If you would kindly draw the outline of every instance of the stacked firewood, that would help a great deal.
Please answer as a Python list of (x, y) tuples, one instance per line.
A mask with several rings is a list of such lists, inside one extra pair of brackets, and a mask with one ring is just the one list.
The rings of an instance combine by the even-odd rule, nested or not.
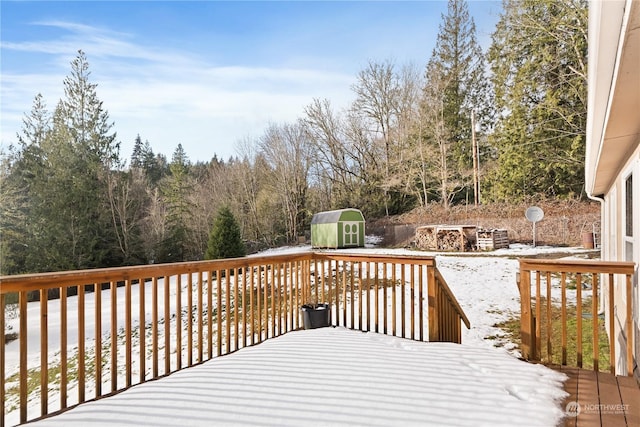
[(450, 251), (468, 251), (473, 250), (475, 242), (475, 227), (463, 226), (424, 226), (416, 228), (415, 243), (417, 248), (427, 250)]
[(462, 251), (471, 250), (472, 248), (468, 238), (465, 234), (461, 229), (452, 229), (448, 230), (438, 230), (437, 235), (438, 246), (438, 250), (449, 251)]
[(424, 226), (416, 228), (415, 237), (415, 244), (417, 248), (427, 250), (438, 250), (437, 235), (435, 227), (429, 226)]

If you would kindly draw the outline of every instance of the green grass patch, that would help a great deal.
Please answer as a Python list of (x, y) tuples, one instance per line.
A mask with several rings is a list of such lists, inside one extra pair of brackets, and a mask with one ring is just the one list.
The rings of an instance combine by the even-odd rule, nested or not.
[[(558, 306), (552, 305), (550, 316), (547, 316), (546, 301), (541, 298), (541, 314), (540, 325), (541, 335), (539, 353), (541, 361), (548, 364), (562, 364), (562, 309)], [(593, 323), (591, 298), (584, 298), (582, 309), (582, 368), (593, 369), (594, 363)], [(577, 334), (578, 330), (577, 307), (570, 304), (566, 311), (566, 366), (578, 366), (578, 355)], [(598, 318), (598, 340), (597, 344), (598, 350), (598, 367), (600, 371), (608, 371), (610, 367), (610, 348), (603, 318)], [(501, 328), (510, 339), (519, 349), (521, 345), (520, 328), (520, 317), (515, 317), (494, 326)], [(551, 325), (551, 334), (547, 332), (548, 317), (550, 317)], [(535, 306), (532, 308), (535, 315)], [(549, 342), (551, 348), (549, 353)]]

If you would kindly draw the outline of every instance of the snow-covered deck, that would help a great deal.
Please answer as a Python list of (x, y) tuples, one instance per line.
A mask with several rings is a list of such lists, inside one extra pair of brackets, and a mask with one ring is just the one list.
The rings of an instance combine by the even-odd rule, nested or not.
[(448, 343), (424, 343), (372, 333), (364, 333), (339, 327), (292, 332), (191, 368), (176, 372), (167, 377), (139, 385), (114, 396), (81, 405), (65, 413), (36, 423), (40, 425), (80, 426), (91, 425), (146, 425), (163, 426), (186, 425), (358, 425), (362, 426), (403, 425), (473, 426), (556, 425), (564, 415), (563, 399), (567, 396), (562, 386), (567, 377), (543, 366), (523, 362), (501, 350)]

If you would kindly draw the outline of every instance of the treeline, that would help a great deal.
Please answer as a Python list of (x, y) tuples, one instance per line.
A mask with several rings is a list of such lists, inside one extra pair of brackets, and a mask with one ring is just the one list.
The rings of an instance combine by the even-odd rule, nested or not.
[(50, 113), (41, 95), (36, 97), (31, 111), (25, 115), (16, 146), (2, 160), (0, 273), (9, 274), (202, 259), (217, 211), (225, 206), (237, 220), (250, 250), (293, 242), (306, 233), (313, 212), (346, 207), (360, 208), (368, 219), (395, 214), (433, 203), (448, 205), (474, 202), (474, 138), (476, 148), (482, 203), (531, 197), (582, 197), (586, 109), (586, 51), (587, 1), (506, 0), (489, 49), (485, 54), (477, 42), (475, 26), (466, 2), (451, 0), (442, 21), (436, 45), (425, 66), (398, 65), (391, 61), (371, 61), (358, 73), (350, 107), (337, 111), (328, 99), (313, 99), (294, 123), (272, 123), (258, 139), (237, 142), (237, 156), (226, 160), (214, 156), (210, 162), (191, 162), (180, 143), (170, 158), (154, 152), (150, 143), (138, 136), (130, 159), (122, 159), (113, 124), (91, 81), (87, 58), (81, 50), (71, 64), (71, 72), (64, 82), (64, 96)]

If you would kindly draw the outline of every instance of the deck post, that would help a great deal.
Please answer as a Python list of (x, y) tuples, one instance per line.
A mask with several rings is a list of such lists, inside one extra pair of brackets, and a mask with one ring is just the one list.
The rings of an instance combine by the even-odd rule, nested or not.
[(429, 338), (429, 342), (434, 342), (439, 341), (439, 321), (438, 302), (436, 297), (437, 287), (435, 270), (435, 266), (429, 266), (427, 269), (427, 283), (428, 305), (428, 318)]
[(534, 329), (534, 320), (531, 311), (530, 271), (523, 268), (522, 262), (520, 262), (520, 271), (518, 283), (520, 292), (521, 306), (521, 328), (522, 355), (525, 360), (535, 360), (536, 353), (535, 348), (535, 341), (532, 336)]

